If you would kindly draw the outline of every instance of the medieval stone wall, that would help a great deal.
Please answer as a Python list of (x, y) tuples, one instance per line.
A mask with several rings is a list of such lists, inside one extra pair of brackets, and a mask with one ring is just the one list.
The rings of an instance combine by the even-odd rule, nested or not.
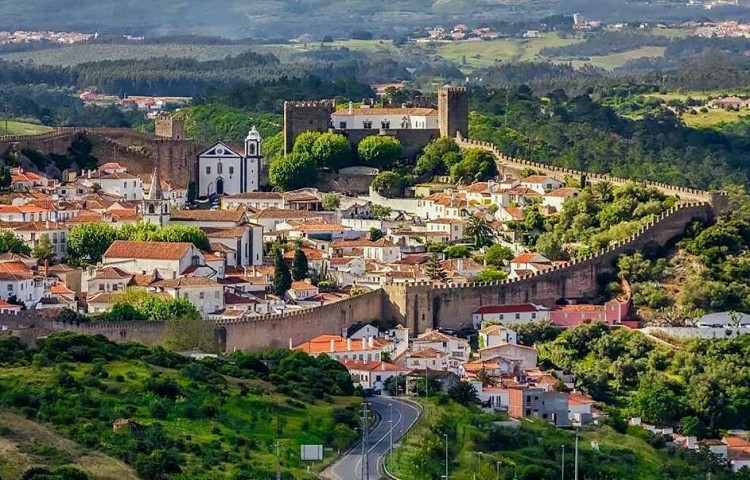
[(174, 180), (185, 186), (195, 178), (197, 155), (202, 147), (193, 140), (180, 140), (161, 137), (124, 128), (60, 128), (46, 134), (14, 136), (0, 136), (0, 152), (13, 145), (38, 150), (46, 154), (52, 153), (61, 155), (65, 153), (76, 135), (83, 134), (92, 142), (94, 155), (98, 158), (100, 164), (114, 161), (123, 165), (133, 174), (151, 173), (156, 166), (162, 178)]
[(664, 245), (682, 234), (686, 226), (694, 219), (708, 220), (713, 217), (712, 206), (706, 202), (679, 205), (666, 212), (631, 237), (587, 257), (573, 260), (569, 266), (554, 269), (544, 273), (514, 281), (509, 280), (484, 284), (475, 283), (457, 287), (445, 286), (435, 287), (430, 284), (407, 286), (386, 286), (383, 310), (384, 318), (397, 320), (415, 332), (423, 332), (429, 328), (444, 327), (458, 329), (471, 326), (471, 312), (481, 305), (531, 303), (551, 305), (564, 298), (575, 299), (594, 295), (598, 287), (597, 281), (601, 274), (614, 271), (616, 259), (621, 255), (637, 251), (650, 243)]

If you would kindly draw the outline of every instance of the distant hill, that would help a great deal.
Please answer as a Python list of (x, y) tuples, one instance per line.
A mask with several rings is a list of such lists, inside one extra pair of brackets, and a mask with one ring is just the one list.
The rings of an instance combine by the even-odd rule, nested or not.
[[(96, 31), (108, 33), (159, 35), (185, 33), (238, 38), (291, 38), (308, 32), (318, 39), (325, 34), (347, 35), (356, 30), (367, 30), (377, 35), (407, 33), (414, 27), (453, 22), (474, 25), (485, 22), (537, 20), (549, 14), (571, 14), (576, 11), (605, 20), (645, 20), (685, 18), (702, 15), (704, 10), (686, 6), (687, 1), (637, 2), (623, 2), (619, 0), (389, 0), (377, 2), (370, 0), (262, 0), (255, 1), (235, 0), (138, 0), (126, 2), (118, 0), (3, 0), (0, 4), (0, 29), (43, 29)], [(712, 17), (735, 16), (746, 7), (726, 7), (712, 12)]]

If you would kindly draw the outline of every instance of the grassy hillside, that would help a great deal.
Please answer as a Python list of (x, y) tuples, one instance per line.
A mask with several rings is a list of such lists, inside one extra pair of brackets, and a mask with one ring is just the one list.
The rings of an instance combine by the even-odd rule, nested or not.
[[(45, 339), (37, 349), (27, 350), (14, 339), (0, 340), (0, 406), (41, 425), (15, 421), (6, 426), (6, 415), (1, 424), (10, 432), (0, 447), (18, 453), (0, 460), (0, 478), (11, 478), (29, 463), (50, 465), (80, 465), (95, 478), (209, 479), (271, 478), (277, 469), (276, 445), (278, 441), (283, 474), (298, 479), (316, 478), (299, 459), (300, 444), (323, 444), (331, 459), (334, 449), (344, 449), (356, 436), (356, 406), (360, 400), (350, 396), (334, 396), (353, 393), (349, 375), (338, 362), (281, 351), (266, 354), (273, 366), (269, 369), (258, 357), (239, 354), (229, 362), (217, 360), (191, 361), (160, 349), (151, 350), (139, 345), (119, 346), (100, 338), (60, 334)], [(114, 420), (129, 419), (133, 425), (113, 431)], [(105, 462), (109, 470), (103, 470), (104, 453), (122, 461)], [(49, 432), (43, 438), (34, 432)]]
[(8, 121), (7, 124), (4, 120), (0, 120), (0, 135), (4, 135), (8, 134), (15, 135), (17, 134), (22, 135), (27, 135), (45, 133), (52, 130), (52, 127), (37, 124), (14, 121)]
[[(566, 478), (573, 478), (573, 451), (575, 436), (574, 432), (557, 429), (545, 423), (524, 421), (518, 429), (496, 426), (492, 423), (507, 419), (500, 415), (488, 414), (451, 402), (431, 400), (425, 402), (425, 417), (407, 437), (392, 459), (390, 469), (396, 476), (413, 480), (437, 479), (444, 470), (445, 446), (443, 434), (448, 433), (450, 478), (485, 480), (497, 478), (497, 462), (501, 462), (500, 479), (541, 480), (561, 478), (561, 445), (566, 444)], [(621, 480), (673, 478), (689, 479), (705, 478), (694, 458), (664, 449), (664, 444), (647, 438), (642, 431), (633, 430), (626, 434), (618, 432), (609, 426), (583, 428), (580, 432), (579, 448), (580, 478), (615, 478)], [(477, 452), (482, 452), (480, 464)]]
[(19, 477), (29, 468), (40, 465), (45, 465), (53, 469), (66, 466), (73, 466), (85, 472), (94, 478), (105, 480), (137, 480), (138, 477), (134, 471), (120, 460), (82, 446), (57, 434), (49, 427), (30, 421), (22, 416), (3, 409), (0, 412), (0, 478), (14, 479)]

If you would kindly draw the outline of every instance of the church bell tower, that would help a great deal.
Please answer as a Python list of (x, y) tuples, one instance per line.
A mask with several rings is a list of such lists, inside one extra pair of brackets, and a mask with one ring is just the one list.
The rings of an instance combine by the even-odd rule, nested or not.
[(162, 227), (168, 223), (170, 218), (169, 201), (164, 198), (157, 169), (154, 169), (151, 186), (146, 196), (144, 197), (142, 209), (143, 221), (147, 223), (152, 223)]

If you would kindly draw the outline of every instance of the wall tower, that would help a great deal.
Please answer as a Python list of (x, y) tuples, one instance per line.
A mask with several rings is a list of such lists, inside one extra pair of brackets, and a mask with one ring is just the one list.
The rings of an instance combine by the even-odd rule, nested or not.
[(186, 138), (185, 131), (185, 123), (184, 119), (179, 118), (169, 115), (158, 115), (155, 120), (155, 132), (156, 136), (177, 140), (182, 140)]
[(463, 138), (468, 138), (469, 99), (467, 89), (464, 87), (445, 85), (438, 88), (438, 103), (439, 127), (441, 136), (454, 138), (459, 132)]
[(284, 102), (284, 155), (291, 153), (296, 138), (301, 132), (310, 131), (327, 132), (331, 127), (331, 116), (335, 109), (335, 102), (328, 100), (319, 101)]

